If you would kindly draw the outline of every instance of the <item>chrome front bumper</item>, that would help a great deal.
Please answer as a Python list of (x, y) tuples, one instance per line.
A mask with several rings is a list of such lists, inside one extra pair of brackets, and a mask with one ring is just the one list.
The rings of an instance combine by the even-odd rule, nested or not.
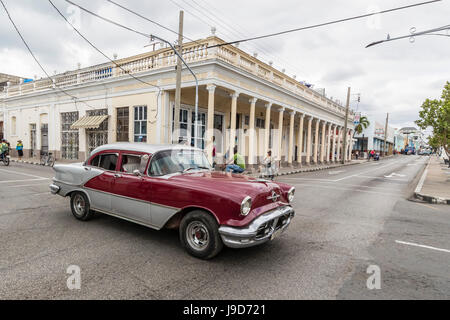
[(52, 185), (49, 185), (50, 191), (53, 194), (57, 194), (59, 192), (60, 188), (60, 187), (54, 184), (50, 184)]
[(275, 236), (283, 232), (287, 228), (295, 214), (293, 208), (289, 206), (284, 206), (268, 212), (256, 218), (248, 225), (244, 227), (238, 227), (222, 226), (218, 228), (223, 242), (227, 246), (233, 248), (241, 248), (253, 246), (269, 241)]

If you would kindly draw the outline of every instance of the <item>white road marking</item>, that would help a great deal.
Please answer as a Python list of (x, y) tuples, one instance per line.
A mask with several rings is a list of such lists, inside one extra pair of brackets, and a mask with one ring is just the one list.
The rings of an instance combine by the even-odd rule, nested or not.
[(393, 164), (397, 164), (397, 162), (392, 162), (380, 167), (373, 168), (369, 170), (352, 175), (348, 176), (338, 179), (334, 180), (337, 181), (339, 181), (350, 178), (364, 174), (380, 169), (385, 168), (389, 166), (392, 166)]
[(329, 171), (328, 173), (331, 175), (338, 174), (346, 171), (344, 170), (339, 170), (335, 171)]
[(50, 191), (46, 192), (38, 193), (36, 193), (31, 194), (31, 196), (41, 195), (45, 195), (43, 194), (48, 195), (52, 195)]
[(391, 174), (386, 176), (385, 174), (384, 177), (387, 178), (391, 178), (397, 176), (401, 177), (405, 177), (405, 175), (403, 174), (398, 174), (394, 172), (392, 173)]
[[(42, 183), (29, 184), (23, 185), (19, 185), (9, 186), (7, 187), (11, 188), (26, 187), (39, 186), (46, 184), (47, 186), (48, 182), (40, 182)], [(44, 179), (40, 179), (38, 180), (43, 181)], [(45, 179), (47, 180), (48, 180), (50, 179)], [(24, 180), (19, 180), (22, 181)]]
[[(357, 175), (359, 176), (355, 176), (355, 178), (361, 178), (378, 179), (384, 179), (385, 181), (385, 177), (383, 176), (371, 176), (361, 175)], [(394, 179), (390, 178), (389, 181), (409, 181), (408, 179), (404, 179), (396, 178)]]
[(333, 182), (336, 182), (336, 180), (326, 179), (321, 179), (309, 178), (305, 178), (295, 177), (297, 178), (291, 177), (280, 177), (279, 181), (280, 180), (298, 180), (315, 181)]
[(382, 192), (366, 190), (360, 190), (352, 188), (346, 188), (335, 186), (329, 186), (318, 184), (300, 184), (299, 186), (319, 187), (324, 188), (339, 190), (343, 191), (344, 190), (355, 192), (371, 193), (376, 194), (380, 194), (388, 196), (399, 196), (396, 194), (391, 192), (391, 193)]
[(48, 178), (40, 176), (30, 174), (26, 173), (19, 172), (10, 170), (0, 169), (0, 172), (5, 172), (11, 174), (17, 174), (31, 177), (38, 178), (43, 178), (48, 179)]
[(450, 253), (450, 250), (439, 248), (434, 247), (430, 246), (424, 245), (408, 242), (396, 240), (395, 242), (401, 244), (402, 244), (419, 247), (429, 249), (443, 252)]
[(16, 180), (12, 180), (0, 181), (0, 183), (4, 183), (21, 182), (37, 181), (48, 180), (52, 180), (49, 178), (39, 178), (35, 179), (30, 179)]

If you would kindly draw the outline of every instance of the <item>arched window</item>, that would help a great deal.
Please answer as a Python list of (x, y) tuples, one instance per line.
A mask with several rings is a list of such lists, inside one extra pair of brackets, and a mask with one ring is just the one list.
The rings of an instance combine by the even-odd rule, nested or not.
[(16, 134), (16, 118), (14, 115), (11, 119), (11, 135), (15, 136)]

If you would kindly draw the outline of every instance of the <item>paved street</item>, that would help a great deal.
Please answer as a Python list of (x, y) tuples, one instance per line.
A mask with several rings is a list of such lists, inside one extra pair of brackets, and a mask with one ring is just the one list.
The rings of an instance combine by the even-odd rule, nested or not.
[[(168, 230), (156, 231), (102, 214), (88, 222), (81, 222), (72, 217), (68, 200), (48, 193), (48, 185), (53, 174), (51, 169), (31, 165), (12, 163), (10, 167), (0, 166), (0, 298), (87, 299), (121, 298), (148, 299), (347, 299), (355, 298), (370, 299), (450, 299), (450, 206), (407, 201), (413, 191), (428, 158), (417, 156), (399, 156), (389, 159), (327, 170), (280, 177), (279, 180), (296, 186), (296, 216), (288, 230), (279, 238), (265, 245), (241, 250), (225, 249), (214, 260), (202, 261), (189, 256), (180, 246), (177, 232)], [(81, 269), (81, 289), (70, 291), (66, 285), (68, 265), (78, 265)], [(377, 265), (381, 271), (381, 289), (367, 290), (367, 267)]]

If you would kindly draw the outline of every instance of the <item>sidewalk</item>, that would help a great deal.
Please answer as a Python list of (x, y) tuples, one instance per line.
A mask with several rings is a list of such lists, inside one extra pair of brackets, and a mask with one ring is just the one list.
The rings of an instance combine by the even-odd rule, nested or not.
[[(305, 166), (305, 165), (301, 168), (296, 168), (286, 167), (279, 169), (275, 176), (280, 176), (293, 174), (321, 170), (351, 165), (356, 164), (363, 163), (369, 161), (366, 159), (363, 159), (359, 160), (351, 160), (351, 161), (344, 164), (340, 163), (336, 163), (313, 165)], [(266, 178), (266, 176), (262, 173), (264, 172), (256, 172), (254, 173), (250, 173), (249, 175), (253, 177), (262, 178)]]
[(450, 169), (447, 164), (446, 166), (443, 160), (434, 155), (432, 155), (426, 168), (419, 182), (415, 191), (415, 198), (432, 203), (437, 203), (450, 204)]
[[(11, 162), (23, 163), (35, 165), (40, 165), (40, 160), (36, 158), (23, 158), (22, 160), (18, 160), (18, 158), (16, 157), (10, 157)], [(72, 163), (83, 162), (80, 160), (63, 160), (57, 159), (55, 163), (56, 164), (67, 164)]]

